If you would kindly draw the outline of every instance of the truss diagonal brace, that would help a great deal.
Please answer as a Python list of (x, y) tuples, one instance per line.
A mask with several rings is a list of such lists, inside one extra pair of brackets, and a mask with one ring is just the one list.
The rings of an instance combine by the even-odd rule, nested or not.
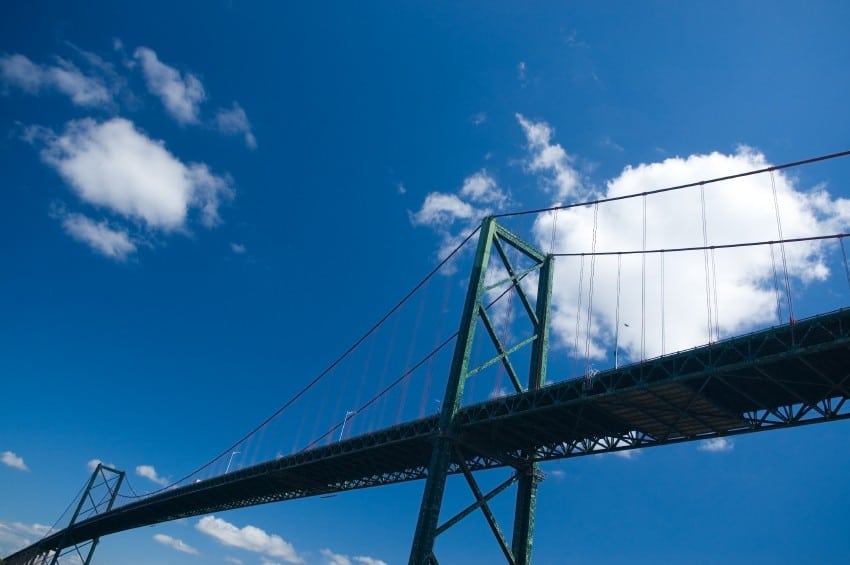
[(502, 483), (485, 495), (480, 499), (468, 506), (453, 517), (437, 528), (436, 533), (439, 535), (458, 523), (493, 498), (502, 492), (517, 481), (518, 477), (515, 473)]
[(487, 521), (509, 564), (516, 565), (513, 554), (503, 534), (499, 525), (477, 483), (465, 463), (461, 454), (459, 454), (460, 466), (464, 476), (477, 501), (479, 506)]

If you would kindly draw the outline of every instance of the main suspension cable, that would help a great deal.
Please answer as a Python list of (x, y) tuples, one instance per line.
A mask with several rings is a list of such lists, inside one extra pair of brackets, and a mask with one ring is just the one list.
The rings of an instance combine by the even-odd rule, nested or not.
[(513, 212), (508, 212), (494, 215), (495, 218), (518, 216), (541, 213), (591, 205), (598, 203), (604, 203), (634, 198), (647, 195), (652, 195), (695, 187), (702, 185), (722, 182), (773, 171), (777, 171), (843, 157), (850, 156), (850, 149), (839, 152), (820, 156), (763, 168), (755, 170), (704, 180), (658, 189), (643, 192), (605, 198), (577, 203), (539, 208)]
[(668, 253), (700, 251), (715, 249), (717, 250), (724, 249), (748, 247), (772, 245), (784, 243), (792, 243), (827, 240), (834, 239), (841, 239), (850, 237), (850, 233), (846, 232), (832, 234), (792, 238), (788, 238), (780, 240), (766, 240), (750, 242), (743, 242), (731, 244), (719, 244), (707, 246), (695, 246), (671, 248), (658, 248), (642, 250), (589, 252), (557, 253), (553, 254), (554, 257), (575, 257), (625, 255)]
[[(239, 445), (282, 413), (298, 400), (332, 371), (351, 353), (379, 328), (417, 292), (449, 262), (480, 229), (480, 225), (473, 230), (441, 261), (395, 305), (335, 360), (272, 414), (219, 454), (207, 462), (179, 479), (161, 488), (148, 493), (142, 496), (150, 496), (167, 490), (199, 473), (230, 453)], [(134, 497), (124, 496), (124, 498), (139, 498), (138, 496)]]

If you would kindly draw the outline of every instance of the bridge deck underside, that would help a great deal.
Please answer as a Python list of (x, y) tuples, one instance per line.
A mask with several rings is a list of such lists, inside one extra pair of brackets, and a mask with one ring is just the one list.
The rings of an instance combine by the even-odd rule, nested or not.
[[(531, 459), (538, 461), (635, 448), (840, 419), (850, 417), (850, 310), (845, 310), (602, 373), (589, 380), (577, 379), (463, 408), (457, 418), (457, 428), (451, 432), (459, 445), (453, 469), (457, 473), (461, 459), (471, 469), (527, 465)], [(438, 431), (435, 416), (281, 458), (219, 477), (156, 494), (77, 524), (72, 531), (59, 532), (41, 541), (39, 547), (64, 547), (106, 534), (183, 517), (265, 503), (425, 478), (433, 439)]]

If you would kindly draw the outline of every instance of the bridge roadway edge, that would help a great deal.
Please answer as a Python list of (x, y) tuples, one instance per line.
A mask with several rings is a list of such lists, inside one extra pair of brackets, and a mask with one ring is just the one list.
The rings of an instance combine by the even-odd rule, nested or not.
[[(850, 418), (850, 309), (845, 309), (596, 374), (587, 388), (583, 377), (552, 384), (543, 388), (464, 407), (458, 413), (458, 440), (465, 446), (466, 464), (472, 471), (507, 466), (519, 451), (529, 451), (540, 461), (648, 447)], [(295, 454), (220, 476), (166, 491), (79, 522), (72, 529), (56, 532), (4, 559), (8, 565), (24, 563), (36, 553), (58, 549), (120, 531), (217, 511), (426, 478), (431, 445), (437, 430), (437, 415)], [(453, 461), (451, 473), (460, 473), (459, 461)]]

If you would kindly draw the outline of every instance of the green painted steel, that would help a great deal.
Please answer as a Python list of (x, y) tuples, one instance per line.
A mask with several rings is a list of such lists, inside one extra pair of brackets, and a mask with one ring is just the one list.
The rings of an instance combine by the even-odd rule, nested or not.
[[(9, 564), (21, 562), (32, 563), (46, 563), (50, 558), (50, 565), (57, 565), (63, 554), (62, 550), (73, 546), (77, 558), (85, 565), (90, 565), (95, 549), (99, 542), (99, 536), (83, 539), (76, 539), (73, 535), (73, 529), (78, 519), (86, 508), (87, 513), (98, 513), (100, 505), (106, 500), (106, 507), (102, 512), (108, 512), (112, 509), (125, 476), (125, 472), (116, 470), (99, 463), (93, 472), (83, 491), (78, 504), (70, 520), (69, 525), (62, 533), (62, 540), (57, 548), (39, 548), (27, 555), (19, 556), (14, 561), (10, 559)], [(99, 488), (104, 488), (108, 491), (105, 497), (98, 494), (92, 494)]]
[[(584, 378), (562, 381), (541, 388), (464, 407), (455, 414), (458, 443), (470, 448), (464, 452), (464, 464), (472, 471), (509, 467), (521, 469), (523, 453), (532, 452), (534, 462), (593, 455), (850, 419), (850, 310), (846, 309), (635, 364), (597, 373), (588, 387)], [(63, 548), (69, 538), (78, 542), (122, 531), (178, 519), (263, 504), (426, 479), (433, 439), (438, 435), (439, 417), (435, 415), (283, 457), (196, 483), (191, 483), (116, 507), (112, 511), (88, 518), (6, 558), (6, 565), (27, 563), (24, 556)], [(460, 474), (460, 467), (454, 464), (449, 473)]]
[[(493, 218), (486, 218), (481, 226), (476, 254), (471, 273), (457, 340), (443, 403), (438, 433), (434, 445), (409, 560), (410, 565), (424, 565), (438, 562), (434, 551), (435, 539), (450, 526), (438, 526), (446, 480), (455, 465), (463, 473), (476, 499), (476, 507), (481, 510), (509, 564), (529, 565), (531, 558), (534, 512), (540, 473), (530, 451), (506, 459), (516, 468), (517, 491), (512, 542), (509, 546), (488, 504), (488, 500), (480, 491), (465, 460), (464, 450), (476, 453), (476, 449), (458, 441), (456, 419), (467, 378), (497, 362), (502, 362), (516, 392), (539, 389), (544, 381), (548, 346), (548, 321), (554, 260), (496, 223)], [(531, 322), (533, 336), (507, 349), (499, 338), (482, 300), (486, 290), (499, 287), (506, 283), (515, 290)], [(468, 367), (475, 336), (475, 327), (479, 317), (496, 350), (496, 357), (473, 369)], [(530, 345), (532, 349), (526, 390), (522, 388), (519, 376), (510, 360), (511, 353)], [(507, 273), (508, 279), (485, 286), (486, 272), (494, 248)], [(519, 282), (528, 274), (540, 270), (536, 307), (532, 304)], [(506, 245), (522, 253), (534, 263), (531, 268), (519, 271), (510, 259)]]
[[(523, 565), (531, 564), (535, 512), (537, 492), (541, 474), (532, 452), (523, 449), (522, 458), (532, 462), (519, 478), (516, 497), (512, 547), (515, 563)], [(549, 256), (544, 259), (540, 272), (537, 295), (536, 319), (535, 334), (539, 337), (533, 345), (528, 386), (528, 390), (539, 390), (545, 381), (547, 365), (549, 338), (549, 318), (554, 270), (554, 258)]]
[[(582, 377), (545, 386), (552, 261), (520, 247), (502, 228), (490, 221), (487, 235), (513, 282), (531, 270), (514, 270), (503, 245), (509, 245), (541, 264), (537, 303), (525, 307), (537, 334), (531, 342), (531, 363), (527, 391), (459, 408), (461, 381), (451, 403), (445, 402), (443, 413), (287, 456), (196, 483), (180, 486), (81, 520), (6, 558), (7, 565), (30, 563), (33, 556), (52, 556), (52, 552), (109, 534), (191, 516), (311, 496), (431, 478), (435, 442), (443, 440), (451, 447), (442, 455), (448, 459), (442, 485), (448, 475), (507, 467), (515, 472), (489, 494), (475, 493), (476, 502), (434, 529), (434, 538), (479, 509), (487, 515), (486, 504), (516, 482), (515, 523), (510, 547), (511, 561), (527, 564), (531, 558), (535, 495), (540, 473), (535, 469), (538, 462), (850, 419), (850, 309), (829, 313), (631, 365), (600, 372), (589, 378)], [(470, 341), (476, 313), (480, 312), (480, 293), (464, 317), (470, 327), (465, 340)], [(506, 357), (512, 349), (495, 343), (499, 359), (508, 366)], [(468, 344), (465, 352), (455, 353), (468, 376)], [(436, 563), (432, 550), (417, 563)], [(439, 499), (431, 510), (439, 518)], [(445, 404), (453, 407), (449, 417), (445, 414)]]
[(434, 561), (433, 552), (442, 500), (454, 445), (452, 438), (454, 431), (454, 418), (461, 400), (474, 338), (476, 321), (484, 288), (484, 283), (496, 224), (492, 218), (486, 218), (482, 224), (475, 258), (470, 276), (468, 289), (445, 393), (439, 423), (439, 429), (432, 453), (409, 561), (411, 565), (424, 565)]

